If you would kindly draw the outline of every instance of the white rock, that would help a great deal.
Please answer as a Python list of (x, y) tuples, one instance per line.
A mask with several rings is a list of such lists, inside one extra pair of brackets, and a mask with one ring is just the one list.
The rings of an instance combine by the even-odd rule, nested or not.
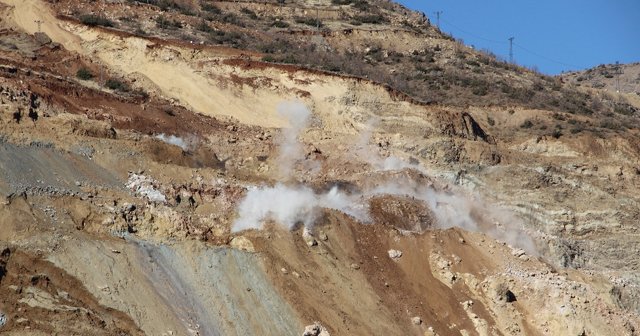
[(521, 256), (526, 254), (526, 252), (522, 249), (513, 249), (512, 251), (512, 255), (516, 257), (521, 257)]
[(392, 249), (387, 251), (390, 258), (394, 260), (398, 260), (402, 255), (402, 252), (398, 250)]
[(422, 324), (422, 319), (418, 316), (416, 316), (411, 319), (411, 320), (414, 325), (418, 325)]
[(242, 236), (237, 236), (233, 238), (232, 239), (229, 244), (232, 248), (248, 252), (255, 252), (255, 249), (252, 242), (247, 238)]
[(305, 227), (303, 230), (303, 236), (302, 234), (303, 239), (308, 246), (310, 247), (315, 246), (318, 244), (314, 237), (309, 229)]
[(314, 322), (314, 323), (315, 324), (306, 326), (304, 331), (303, 336), (330, 336), (330, 334), (327, 329), (318, 322)]

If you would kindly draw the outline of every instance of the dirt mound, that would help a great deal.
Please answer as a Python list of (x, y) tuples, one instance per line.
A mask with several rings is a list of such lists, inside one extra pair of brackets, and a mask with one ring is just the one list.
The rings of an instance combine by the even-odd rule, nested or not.
[(104, 307), (85, 288), (83, 284), (67, 273), (46, 261), (15, 248), (3, 247), (0, 257), (0, 310), (6, 318), (6, 322), (0, 328), (4, 334), (36, 335), (61, 333), (70, 334), (120, 335), (144, 335), (127, 314)]
[(380, 224), (392, 226), (402, 230), (413, 232), (422, 232), (427, 229), (434, 227), (436, 220), (432, 211), (422, 202), (409, 197), (387, 196), (376, 196), (369, 201), (369, 205), (373, 221)]

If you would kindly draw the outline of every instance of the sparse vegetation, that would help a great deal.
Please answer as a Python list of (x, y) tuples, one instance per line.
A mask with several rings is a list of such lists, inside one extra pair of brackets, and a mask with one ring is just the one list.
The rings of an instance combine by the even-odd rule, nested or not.
[(85, 15), (81, 15), (79, 18), (82, 23), (86, 25), (92, 26), (96, 26), (113, 27), (114, 23), (110, 20), (107, 18), (103, 16), (91, 14), (87, 14)]
[(234, 46), (239, 45), (242, 41), (242, 37), (243, 35), (237, 32), (227, 32), (219, 30), (213, 30), (208, 36), (209, 41), (215, 44), (228, 44)]
[(275, 20), (271, 25), (272, 27), (281, 28), (288, 28), (290, 26), (286, 21), (280, 20)]
[(258, 18), (257, 14), (253, 11), (247, 8), (242, 8), (241, 11), (241, 13), (245, 14), (248, 17), (253, 20), (257, 20)]
[(380, 24), (388, 22), (388, 21), (383, 15), (379, 14), (365, 14), (363, 15), (359, 15), (353, 18), (352, 22), (356, 22), (368, 24)]
[(203, 19), (196, 27), (197, 30), (203, 32), (207, 33), (211, 33), (215, 30), (207, 23), (207, 21)]
[[(156, 14), (156, 26), (171, 37), (192, 41), (203, 41), (209, 44), (223, 45), (265, 53), (262, 61), (286, 63), (365, 78), (388, 85), (420, 101), (456, 106), (479, 105), (515, 106), (585, 115), (610, 112), (632, 117), (637, 111), (624, 104), (593, 97), (587, 92), (563, 83), (559, 79), (538, 73), (536, 69), (529, 69), (510, 63), (486, 50), (473, 50), (452, 36), (437, 32), (439, 39), (449, 40), (432, 46), (408, 52), (390, 48), (375, 38), (353, 48), (335, 45), (331, 42), (324, 46), (312, 39), (300, 38), (299, 29), (310, 31), (318, 27), (324, 32), (331, 28), (312, 11), (303, 15), (299, 12), (282, 12), (278, 17), (259, 12), (250, 4), (227, 5), (213, 0), (184, 1), (180, 0), (149, 0), (148, 3), (163, 11)], [(425, 30), (428, 26), (406, 16), (394, 16), (395, 7), (388, 4), (373, 6), (368, 0), (331, 0), (333, 6), (344, 6), (336, 20), (356, 26), (365, 24), (380, 25), (388, 24), (418, 34), (430, 34)], [(139, 35), (147, 35), (134, 13), (122, 17), (119, 23)], [(584, 73), (581, 77), (588, 78), (614, 72), (613, 67), (603, 66)], [(274, 30), (290, 28), (294, 24), (300, 24), (288, 34), (277, 34)], [(511, 80), (504, 76), (509, 72), (519, 80)], [(183, 15), (198, 15), (197, 20)], [(278, 1), (292, 5), (296, 3), (289, 1)], [(270, 34), (255, 34), (261, 30)]]
[(532, 128), (534, 124), (533, 123), (530, 119), (526, 119), (520, 126), (520, 128), (527, 129)]
[(118, 79), (114, 78), (111, 78), (106, 81), (105, 86), (107, 88), (115, 91), (126, 92), (130, 91), (128, 84)]
[(156, 18), (156, 25), (158, 28), (165, 29), (178, 29), (183, 27), (182, 23), (179, 21), (175, 19), (171, 20), (172, 19), (168, 19), (163, 15), (161, 15)]
[(299, 17), (294, 20), (298, 23), (303, 24), (310, 26), (317, 27), (321, 27), (323, 26), (322, 22), (318, 19), (309, 17)]
[(76, 73), (76, 77), (82, 80), (91, 80), (94, 76), (92, 72), (88, 69), (84, 67), (81, 67)]
[(203, 3), (201, 6), (202, 10), (212, 14), (218, 15), (222, 13), (222, 11), (216, 6), (212, 4), (207, 3)]

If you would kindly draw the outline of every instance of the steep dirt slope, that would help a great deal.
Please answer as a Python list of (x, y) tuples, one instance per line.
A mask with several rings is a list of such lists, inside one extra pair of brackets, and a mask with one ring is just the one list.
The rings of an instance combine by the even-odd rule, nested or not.
[(0, 308), (2, 319), (2, 335), (48, 335), (55, 334), (80, 335), (89, 333), (99, 335), (144, 335), (130, 317), (122, 313), (100, 305), (94, 296), (87, 291), (84, 285), (72, 276), (39, 257), (14, 248), (3, 247), (0, 259)]
[[(187, 45), (97, 28), (56, 18), (44, 2), (6, 0), (4, 24), (15, 48), (0, 48), (0, 128), (1, 134), (0, 190), (6, 200), (0, 204), (0, 240), (19, 252), (16, 262), (42, 264), (42, 268), (10, 268), (0, 282), (0, 290), (44, 272), (55, 286), (8, 295), (0, 309), (9, 322), (1, 330), (20, 334), (53, 332), (63, 325), (42, 323), (41, 308), (62, 322), (71, 320), (67, 310), (54, 306), (69, 293), (74, 307), (90, 310), (95, 317), (71, 321), (76, 333), (143, 333), (153, 335), (300, 334), (305, 326), (317, 321), (333, 335), (468, 335), (632, 334), (638, 329), (637, 194), (639, 143), (629, 115), (583, 115), (510, 106), (456, 108), (423, 104), (392, 89), (367, 80), (249, 59), (239, 50)], [(276, 202), (270, 210), (297, 209), (291, 217), (267, 218), (261, 229), (234, 230), (249, 194), (276, 189), (263, 204), (294, 194), (281, 208)], [(80, 67), (117, 79), (145, 92), (104, 88), (98, 79), (82, 80), (75, 77)], [(16, 29), (35, 33), (34, 18), (48, 21), (42, 28), (55, 43), (42, 43)], [(26, 309), (31, 325), (21, 324), (17, 308)], [(280, 104), (293, 99), (307, 107), (310, 115), (305, 123), (302, 105)], [(307, 217), (299, 199), (314, 206)], [(36, 296), (41, 306), (27, 305)]]

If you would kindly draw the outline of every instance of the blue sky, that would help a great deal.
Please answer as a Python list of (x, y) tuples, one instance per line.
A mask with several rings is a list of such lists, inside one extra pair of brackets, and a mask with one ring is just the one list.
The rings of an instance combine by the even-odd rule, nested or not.
[(398, 0), (406, 7), (423, 12), (430, 18), (432, 24), (436, 24), (436, 11), (442, 11), (440, 18), (440, 26), (443, 31), (451, 34), (478, 49), (487, 49), (499, 56), (508, 59), (509, 51), (508, 37), (514, 36), (514, 59), (516, 63), (530, 67), (535, 67), (543, 73), (557, 74), (564, 70), (579, 70), (605, 63), (625, 63), (640, 62), (640, 0), (499, 0)]

